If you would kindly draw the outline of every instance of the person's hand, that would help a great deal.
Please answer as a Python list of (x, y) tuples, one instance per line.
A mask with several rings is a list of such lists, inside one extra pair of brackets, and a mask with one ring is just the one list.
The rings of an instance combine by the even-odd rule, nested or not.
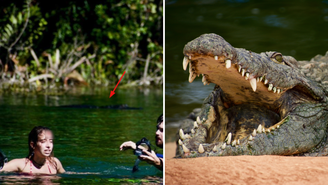
[(136, 147), (136, 144), (135, 143), (131, 141), (126, 141), (128, 142), (123, 142), (125, 143), (121, 144), (120, 149), (120, 151), (128, 149), (134, 149), (135, 151)]
[(163, 169), (162, 161), (160, 160), (163, 160), (158, 157), (157, 156), (155, 152), (153, 151), (150, 152), (144, 149), (143, 148), (143, 153), (148, 154), (146, 155), (140, 155), (139, 158), (141, 160), (146, 161), (146, 162), (155, 166), (159, 169)]

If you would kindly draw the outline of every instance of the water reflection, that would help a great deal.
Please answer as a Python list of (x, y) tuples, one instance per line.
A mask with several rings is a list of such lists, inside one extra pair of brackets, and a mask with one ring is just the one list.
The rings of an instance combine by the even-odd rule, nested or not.
[(3, 184), (37, 184), (48, 185), (52, 185), (61, 184), (54, 182), (60, 180), (61, 178), (60, 176), (50, 175), (27, 175), (17, 174), (7, 173), (9, 174), (4, 174), (0, 176), (0, 183)]

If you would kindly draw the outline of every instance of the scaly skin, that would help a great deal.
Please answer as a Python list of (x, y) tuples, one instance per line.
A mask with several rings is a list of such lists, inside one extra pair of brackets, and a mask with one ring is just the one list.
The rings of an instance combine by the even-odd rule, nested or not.
[[(183, 52), (185, 56), (182, 67), (186, 69), (189, 63), (189, 82), (193, 81), (198, 74), (203, 74), (203, 84), (215, 83), (216, 87), (205, 101), (195, 123), (191, 122), (189, 128), (179, 131), (180, 138), (178, 142), (177, 157), (225, 156), (230, 155), (310, 155), (315, 156), (328, 154), (327, 137), (328, 110), (327, 105), (327, 94), (323, 87), (308, 76), (312, 74), (306, 76), (298, 67), (297, 61), (292, 57), (282, 55), (276, 52), (267, 52), (259, 54), (242, 49), (234, 48), (220, 36), (213, 34), (205, 34), (186, 44)], [(190, 129), (190, 133), (183, 133)], [(307, 67), (302, 69), (308, 69), (314, 66)]]

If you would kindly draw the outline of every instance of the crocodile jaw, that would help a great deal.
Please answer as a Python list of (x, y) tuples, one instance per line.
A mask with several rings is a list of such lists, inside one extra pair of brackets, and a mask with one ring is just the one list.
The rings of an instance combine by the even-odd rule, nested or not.
[(184, 62), (187, 61), (190, 63), (189, 70), (190, 73), (189, 82), (192, 82), (194, 78), (192, 77), (202, 74), (203, 76), (203, 80), (204, 85), (211, 83), (215, 83), (221, 87), (225, 93), (229, 95), (230, 99), (235, 104), (251, 103), (252, 104), (263, 105), (269, 108), (273, 103), (273, 102), (280, 98), (284, 90), (269, 84), (270, 83), (265, 84), (266, 82), (263, 77), (264, 75), (259, 76), (255, 76), (246, 71), (238, 64), (230, 61), (230, 66), (231, 67), (227, 68), (227, 59), (224, 57), (215, 57), (204, 55), (199, 55), (191, 58), (185, 57)]
[[(288, 61), (283, 65), (274, 64), (271, 57), (265, 53), (258, 54), (250, 52), (243, 49), (234, 48), (221, 37), (213, 34), (209, 34), (201, 37), (211, 37), (203, 42), (200, 38), (197, 42), (192, 41), (185, 46), (184, 53), (183, 67), (186, 71), (189, 63), (189, 82), (191, 82), (200, 74), (204, 74), (202, 80), (205, 85), (209, 83), (214, 83), (220, 86), (225, 93), (229, 95), (229, 99), (235, 104), (253, 103), (259, 105), (264, 105), (268, 108), (276, 101), (285, 95), (282, 99), (293, 96), (294, 87), (300, 87), (305, 89), (307, 95), (296, 97), (297, 102), (304, 102), (289, 107), (289, 102), (285, 103), (286, 110), (281, 116), (281, 121), (268, 128), (264, 128), (260, 125), (250, 133), (239, 141), (231, 138), (231, 134), (226, 134), (227, 140), (211, 143), (205, 142), (208, 133), (207, 130), (215, 123), (208, 117), (213, 117), (213, 111), (209, 111), (207, 115), (201, 119), (197, 118), (192, 135), (183, 136), (184, 140), (178, 143), (183, 147), (189, 150), (182, 153), (184, 157), (222, 155), (241, 155), (246, 154), (250, 155), (271, 154), (290, 155), (304, 152), (315, 146), (324, 136), (325, 125), (324, 121), (319, 121), (317, 118), (328, 114), (320, 108), (315, 106), (314, 101), (322, 100), (324, 96), (324, 92), (302, 74), (299, 70), (288, 64)], [(312, 96), (315, 100), (306, 101), (308, 95)], [(258, 55), (254, 58), (261, 58), (257, 61), (252, 59), (252, 55)], [(307, 119), (306, 123), (302, 120), (306, 114)], [(304, 144), (301, 148), (299, 145), (300, 141)], [(310, 127), (319, 127), (314, 130)], [(198, 147), (198, 151), (192, 150)], [(249, 53), (250, 57), (245, 57)], [(291, 140), (287, 141), (283, 138)]]

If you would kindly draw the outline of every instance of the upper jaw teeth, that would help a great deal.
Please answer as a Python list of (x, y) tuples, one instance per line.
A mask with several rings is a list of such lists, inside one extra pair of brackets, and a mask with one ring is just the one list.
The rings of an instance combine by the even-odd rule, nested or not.
[(192, 67), (191, 63), (189, 66), (189, 81), (191, 84), (196, 77), (197, 75), (198, 74), (194, 72), (192, 68)]
[(250, 80), (250, 84), (254, 92), (256, 92), (257, 84), (257, 82), (255, 78), (254, 78)]
[[(253, 91), (256, 92), (257, 86), (257, 82), (259, 82), (263, 81), (264, 77), (264, 76), (259, 77), (255, 78), (251, 76), (249, 72), (245, 72), (247, 71), (240, 66), (242, 65), (238, 65), (238, 72), (241, 72), (241, 74), (246, 80), (250, 80), (250, 84), (252, 88)], [(193, 82), (197, 75), (197, 73), (193, 71), (191, 64), (189, 66), (189, 81), (190, 83)], [(268, 91), (272, 91), (275, 93), (279, 94), (283, 91), (282, 90), (278, 88), (273, 86), (273, 84), (269, 84), (268, 89)], [(191, 56), (185, 56), (183, 60), (183, 69), (186, 70), (191, 59)], [(231, 66), (231, 61), (232, 60), (228, 59), (226, 60), (225, 61), (225, 66), (228, 70)], [(204, 74), (202, 80), (202, 81), (204, 85), (209, 84)], [(269, 83), (268, 79), (264, 79), (264, 84), (268, 84)], [(214, 56), (214, 60), (218, 60), (218, 56)]]
[(189, 59), (185, 56), (183, 60), (183, 69), (186, 70), (188, 66), (189, 63)]
[(230, 68), (231, 66), (231, 60), (226, 60), (225, 62), (226, 64), (226, 68)]
[[(265, 75), (257, 77), (252, 76), (252, 74), (251, 74), (244, 69), (241, 65), (237, 65), (238, 67), (238, 73), (239, 71), (244, 78), (244, 75), (246, 80), (250, 80), (250, 84), (254, 92), (256, 92), (257, 86), (257, 82), (262, 82), (265, 77), (264, 77)], [(280, 93), (284, 90), (277, 88), (279, 87), (274, 87), (274, 86), (271, 82), (268, 86), (268, 91), (273, 91), (273, 93), (281, 94)], [(264, 80), (264, 84), (268, 84), (270, 80), (266, 79)]]
[(245, 74), (245, 69), (243, 69), (241, 71), (243, 77)]

